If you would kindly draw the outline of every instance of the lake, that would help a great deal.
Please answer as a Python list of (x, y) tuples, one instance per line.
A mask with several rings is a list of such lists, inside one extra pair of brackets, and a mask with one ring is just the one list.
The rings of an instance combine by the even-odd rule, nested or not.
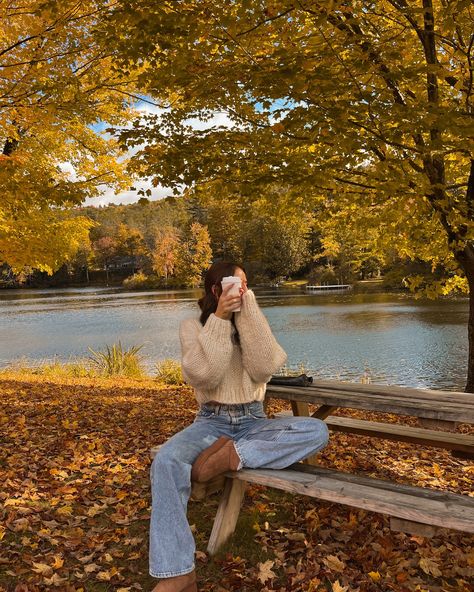
[[(302, 289), (255, 289), (259, 302), (278, 340), (288, 354), (288, 365), (294, 369), (301, 363), (314, 377), (359, 381), (366, 378), (375, 383), (456, 390), (464, 390), (468, 349), (467, 336), (468, 298), (436, 301), (416, 300), (409, 295), (376, 293), (368, 294), (342, 293), (306, 294)], [(197, 300), (200, 290), (153, 291), (133, 292), (117, 288), (95, 288), (0, 290), (0, 367), (24, 356), (35, 363), (56, 358), (62, 361), (89, 356), (88, 348), (101, 349), (120, 340), (124, 346), (143, 345), (142, 351), (147, 369), (152, 373), (156, 360), (180, 357), (178, 326), (181, 319), (197, 314)]]

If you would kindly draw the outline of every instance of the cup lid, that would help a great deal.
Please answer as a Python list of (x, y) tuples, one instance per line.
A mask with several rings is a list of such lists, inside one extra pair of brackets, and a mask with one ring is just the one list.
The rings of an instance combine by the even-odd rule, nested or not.
[(222, 278), (222, 282), (225, 283), (241, 283), (242, 279), (238, 276), (227, 276)]

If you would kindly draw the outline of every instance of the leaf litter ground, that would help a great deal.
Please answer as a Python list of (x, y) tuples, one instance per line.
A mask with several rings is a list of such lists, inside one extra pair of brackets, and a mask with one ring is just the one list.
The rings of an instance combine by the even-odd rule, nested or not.
[[(151, 381), (72, 379), (57, 381), (34, 376), (3, 373), (0, 379), (0, 481), (0, 592), (39, 592), (45, 590), (72, 592), (129, 592), (152, 589), (156, 581), (148, 575), (147, 554), (150, 507), (149, 476), (149, 450), (193, 421), (196, 406), (189, 387), (166, 387)], [(218, 493), (204, 502), (189, 502), (189, 517), (197, 543), (197, 565), (200, 590), (204, 592), (248, 591), (335, 592), (470, 592), (474, 590), (474, 536), (443, 530), (430, 539), (393, 532), (384, 516), (257, 486), (249, 488), (234, 537), (214, 559), (206, 554), (206, 546), (218, 502)], [(319, 455), (322, 466), (473, 495), (474, 467), (472, 461), (456, 459), (445, 451), (392, 443), (344, 434), (333, 434), (329, 446)], [(380, 419), (376, 414), (352, 413), (354, 417)], [(272, 404), (270, 412), (285, 409), (285, 405)], [(397, 421), (396, 417), (384, 416), (385, 421)]]

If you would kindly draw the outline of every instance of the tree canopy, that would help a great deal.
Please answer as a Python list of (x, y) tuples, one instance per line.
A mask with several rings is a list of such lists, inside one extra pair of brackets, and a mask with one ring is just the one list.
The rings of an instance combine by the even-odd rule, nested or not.
[[(474, 193), (472, 60), (474, 17), (469, 1), (382, 0), (374, 2), (179, 2), (156, 5), (150, 2), (120, 2), (111, 14), (110, 30), (120, 30), (121, 34), (108, 41), (114, 45), (122, 68), (140, 65), (139, 85), (156, 98), (165, 110), (121, 135), (128, 147), (147, 143), (135, 160), (134, 169), (154, 175), (157, 182), (176, 187), (219, 181), (238, 187), (240, 194), (256, 195), (272, 182), (294, 187), (304, 196), (307, 210), (321, 202), (328, 220), (338, 217), (338, 223), (379, 228), (379, 248), (396, 246), (402, 252), (465, 270), (469, 261), (474, 266), (472, 246), (472, 204)], [(232, 128), (193, 129), (188, 121), (195, 116), (205, 120), (221, 110), (236, 123)]]
[[(51, 272), (64, 262), (86, 236), (91, 225), (88, 220), (65, 216), (66, 209), (100, 193), (105, 184), (122, 190), (131, 183), (118, 159), (124, 155), (116, 140), (99, 132), (101, 121), (123, 126), (130, 118), (134, 85), (131, 77), (113, 69), (111, 52), (102, 44), (96, 29), (98, 23), (110, 9), (110, 2), (63, 0), (26, 0), (20, 4), (5, 2), (0, 3), (0, 22), (2, 30), (0, 49), (0, 143), (0, 183), (4, 192), (0, 208), (0, 258), (18, 270), (25, 266), (31, 266)], [(63, 214), (55, 217), (54, 212), (59, 210)]]

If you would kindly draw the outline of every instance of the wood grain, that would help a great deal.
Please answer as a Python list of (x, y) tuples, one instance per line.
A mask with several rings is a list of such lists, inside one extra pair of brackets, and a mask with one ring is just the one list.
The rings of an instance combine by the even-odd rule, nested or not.
[(239, 471), (231, 474), (233, 478), (253, 483), (272, 487), (296, 494), (306, 495), (330, 502), (340, 503), (369, 511), (385, 514), (410, 521), (474, 533), (474, 498), (428, 489), (395, 484), (391, 482), (348, 474), (341, 478), (340, 473), (336, 471), (324, 470), (306, 465), (300, 465), (298, 469), (272, 470), (256, 469)]
[[(444, 391), (440, 391), (441, 395), (437, 396), (438, 391), (429, 391), (429, 397), (425, 392), (418, 389), (405, 389), (413, 395), (401, 394), (406, 390), (396, 387), (374, 388), (374, 385), (337, 383), (337, 385), (328, 386), (292, 387), (267, 385), (266, 399), (273, 398), (318, 405), (326, 405), (336, 407), (359, 409), (448, 421), (456, 421), (464, 423), (474, 423), (474, 394), (456, 393), (446, 395)], [(362, 387), (372, 387), (371, 391)]]
[(240, 511), (241, 504), (243, 499), (247, 482), (231, 478), (227, 478), (222, 496), (213, 525), (212, 531), (209, 540), (207, 549), (210, 555), (214, 555), (217, 551), (226, 541), (234, 531)]

